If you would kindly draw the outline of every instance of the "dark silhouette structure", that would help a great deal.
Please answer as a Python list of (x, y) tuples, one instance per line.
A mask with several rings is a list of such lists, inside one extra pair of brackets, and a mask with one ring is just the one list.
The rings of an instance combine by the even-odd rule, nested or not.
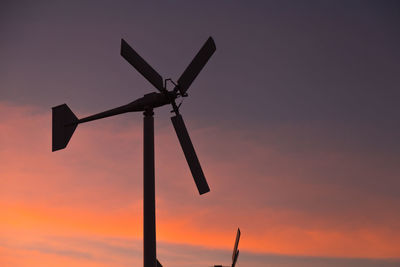
[[(239, 254), (238, 246), (241, 233), (239, 228), (238, 228), (235, 242), (233, 250), (232, 258), (232, 262), (231, 267), (235, 267)], [(217, 265), (212, 266), (215, 267), (228, 267), (230, 266)]]
[[(169, 104), (172, 104), (172, 111), (175, 115), (171, 119), (181, 146), (199, 192), (201, 195), (210, 191), (204, 175), (179, 109), (180, 105), (176, 104), (175, 100), (180, 97), (188, 97), (187, 90), (215, 51), (216, 47), (211, 36), (202, 47), (186, 69), (176, 83), (169, 79), (164, 80), (135, 50), (131, 48), (125, 40), (121, 39), (121, 55), (155, 87), (159, 92), (150, 93), (128, 104), (90, 116), (84, 118), (78, 119), (66, 104), (60, 105), (52, 108), (52, 151), (56, 151), (66, 147), (78, 124), (124, 113), (142, 111), (144, 115), (144, 152), (143, 156), (144, 166), (144, 190), (143, 211), (144, 267), (158, 267), (162, 266), (156, 258), (156, 234), (155, 211), (155, 184), (154, 161), (154, 125), (153, 110), (158, 107)], [(168, 91), (166, 87), (167, 81), (169, 81), (175, 85), (174, 90)]]

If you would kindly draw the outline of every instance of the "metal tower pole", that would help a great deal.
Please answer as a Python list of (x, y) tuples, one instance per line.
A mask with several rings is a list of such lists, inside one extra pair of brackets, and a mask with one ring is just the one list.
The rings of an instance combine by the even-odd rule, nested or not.
[(144, 113), (144, 163), (143, 167), (144, 175), (144, 179), (143, 184), (144, 188), (143, 211), (143, 233), (144, 267), (156, 267), (156, 232), (155, 209), (155, 178), (154, 155), (154, 127), (153, 108), (147, 108)]

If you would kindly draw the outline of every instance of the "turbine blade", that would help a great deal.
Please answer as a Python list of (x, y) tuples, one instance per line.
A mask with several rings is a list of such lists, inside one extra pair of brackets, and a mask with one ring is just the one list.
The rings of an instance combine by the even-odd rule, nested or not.
[(182, 95), (186, 92), (194, 80), (208, 61), (209, 59), (216, 50), (216, 46), (212, 37), (209, 37), (205, 44), (204, 44), (200, 50), (188, 66), (180, 77), (178, 81), (178, 88)]
[(157, 258), (157, 267), (163, 267), (159, 261), (158, 260)]
[(154, 86), (160, 91), (163, 91), (163, 80), (162, 76), (155, 71), (134, 49), (130, 47), (128, 43), (123, 39), (121, 39), (121, 56), (125, 59), (140, 73)]
[(66, 104), (63, 104), (52, 108), (52, 152), (62, 149), (66, 147), (76, 128), (78, 119), (71, 110)]
[(241, 233), (239, 228), (238, 227), (236, 238), (234, 247), (232, 257), (232, 267), (234, 267), (236, 263), (239, 253), (238, 248), (239, 241)]
[(235, 267), (239, 254), (239, 249), (236, 254), (233, 262), (232, 263), (232, 267)]
[(186, 159), (197, 187), (200, 194), (208, 193), (210, 190), (204, 175), (198, 159), (188, 133), (182, 117), (179, 113), (177, 115), (171, 118), (174, 127)]

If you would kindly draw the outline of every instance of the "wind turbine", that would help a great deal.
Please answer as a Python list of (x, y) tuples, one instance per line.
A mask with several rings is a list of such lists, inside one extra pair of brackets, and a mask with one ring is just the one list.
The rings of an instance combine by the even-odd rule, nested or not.
[[(156, 267), (159, 263), (156, 257), (156, 234), (155, 211), (155, 183), (154, 160), (154, 126), (153, 109), (164, 105), (171, 104), (174, 115), (171, 120), (200, 195), (209, 192), (210, 190), (201, 167), (182, 117), (179, 111), (180, 105), (176, 104), (175, 99), (179, 97), (188, 97), (187, 90), (215, 51), (216, 47), (213, 40), (210, 36), (175, 84), (171, 79), (163, 80), (162, 76), (155, 71), (124, 39), (121, 39), (121, 56), (125, 59), (155, 87), (160, 92), (152, 92), (132, 102), (122, 106), (86, 117), (78, 119), (67, 105), (63, 104), (52, 108), (52, 151), (57, 151), (66, 147), (78, 124), (124, 113), (143, 111), (144, 117), (144, 149), (143, 160), (144, 164), (143, 173), (144, 182), (143, 217), (144, 267)], [(175, 85), (174, 90), (168, 91), (166, 87), (167, 81), (171, 81)]]
[[(238, 246), (241, 233), (239, 228), (238, 228), (234, 247), (232, 257), (232, 262), (231, 267), (235, 267), (239, 254)], [(228, 267), (230, 266), (217, 265), (212, 266), (215, 267)]]

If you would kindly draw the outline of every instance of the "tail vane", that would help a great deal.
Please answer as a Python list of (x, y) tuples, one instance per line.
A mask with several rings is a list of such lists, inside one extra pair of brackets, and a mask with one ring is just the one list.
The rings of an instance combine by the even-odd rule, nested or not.
[(66, 104), (63, 104), (52, 108), (52, 151), (56, 151), (62, 149), (66, 147), (76, 128), (77, 127), (78, 119), (71, 110)]

